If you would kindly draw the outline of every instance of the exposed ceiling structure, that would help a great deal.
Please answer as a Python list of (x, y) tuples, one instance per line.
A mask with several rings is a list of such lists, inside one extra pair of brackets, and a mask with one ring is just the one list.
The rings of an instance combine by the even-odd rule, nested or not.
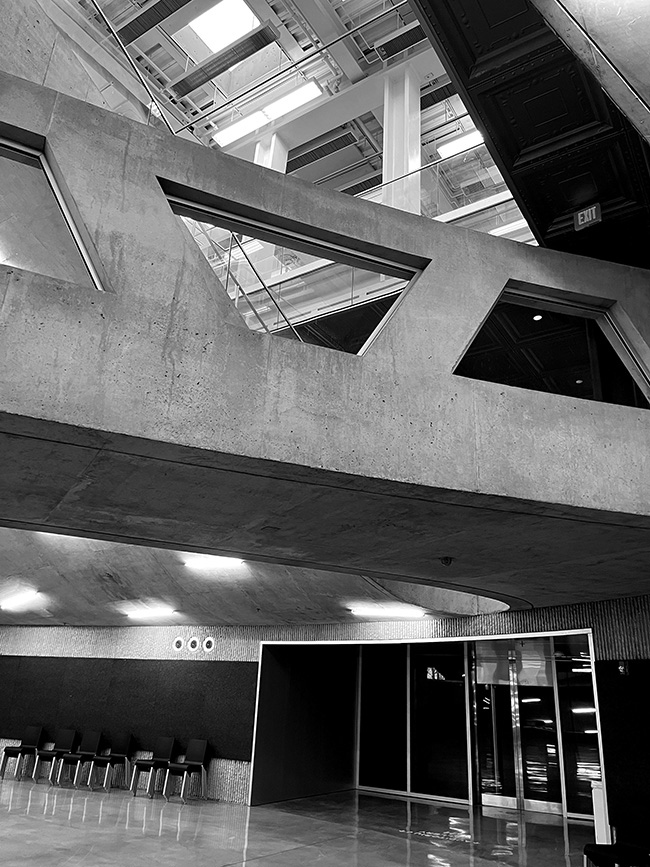
[[(646, 240), (650, 231), (650, 151), (646, 142), (607, 96), (585, 66), (566, 48), (528, 0), (501, 0), (497, 3), (483, 3), (471, 0), (414, 0), (413, 5), (470, 112), (491, 143), (490, 150), (540, 244), (556, 249), (646, 268), (650, 265)], [(578, 232), (574, 227), (574, 212), (599, 203), (603, 222)]]
[[(92, 0), (51, 0), (57, 22), (84, 50), (89, 72), (113, 109), (151, 123), (164, 124), (171, 132), (279, 170), (320, 186), (392, 205), (392, 186), (384, 166), (384, 107), (386, 78), (409, 68), (420, 83), (420, 169), (416, 169), (421, 215), (527, 243), (537, 242), (473, 120), (407, 0)], [(190, 231), (253, 330), (283, 331), (297, 339), (358, 353), (398, 293), (385, 285), (369, 286), (360, 294), (355, 279), (337, 299), (323, 296), (321, 305), (312, 303), (327, 284), (321, 279), (317, 288), (303, 259), (303, 285), (285, 283), (286, 260), (277, 258), (270, 272), (268, 266), (275, 253), (272, 243), (232, 252), (233, 242), (217, 227), (196, 223)], [(124, 84), (130, 76), (132, 98), (124, 100)], [(241, 283), (242, 269), (255, 275)]]

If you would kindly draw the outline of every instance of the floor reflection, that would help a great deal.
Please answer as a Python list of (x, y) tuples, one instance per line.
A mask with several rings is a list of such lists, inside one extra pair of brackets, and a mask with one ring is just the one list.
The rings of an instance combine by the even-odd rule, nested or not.
[(213, 867), (302, 867), (316, 862), (323, 867), (476, 867), (486, 864), (507, 867), (580, 867), (582, 847), (594, 839), (592, 826), (562, 822), (561, 817), (542, 814), (519, 814), (497, 809), (470, 810), (466, 807), (398, 800), (351, 792), (252, 808), (213, 802), (168, 803), (157, 797), (153, 800), (116, 789), (106, 793), (54, 788), (25, 781), (4, 780), (0, 784), (0, 833), (3, 843), (3, 867), (41, 863), (54, 866), (66, 864), (113, 865), (209, 865)]

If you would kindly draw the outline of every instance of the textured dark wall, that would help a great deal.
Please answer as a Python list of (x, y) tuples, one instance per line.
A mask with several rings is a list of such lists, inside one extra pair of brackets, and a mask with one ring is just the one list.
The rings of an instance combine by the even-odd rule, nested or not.
[(339, 791), (354, 787), (357, 664), (358, 647), (346, 645), (335, 646), (302, 645), (265, 648), (262, 663), (251, 804), (259, 804)]
[(105, 732), (132, 731), (141, 749), (150, 749), (158, 736), (175, 736), (183, 746), (192, 738), (208, 738), (217, 757), (250, 761), (255, 704), (257, 666), (253, 663), (241, 662), (97, 659), (81, 658), (2, 656), (0, 662), (0, 737), (20, 738), (27, 725), (41, 724), (51, 736), (56, 728), (74, 728), (78, 730), (100, 730)]

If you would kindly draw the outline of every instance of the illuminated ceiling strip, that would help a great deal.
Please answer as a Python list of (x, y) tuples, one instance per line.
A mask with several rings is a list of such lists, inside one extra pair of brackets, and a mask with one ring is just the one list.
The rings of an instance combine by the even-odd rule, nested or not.
[(452, 223), (465, 217), (483, 211), (500, 204), (513, 200), (513, 194), (508, 190), (502, 192), (478, 201), (434, 217), (436, 221), (448, 223)]

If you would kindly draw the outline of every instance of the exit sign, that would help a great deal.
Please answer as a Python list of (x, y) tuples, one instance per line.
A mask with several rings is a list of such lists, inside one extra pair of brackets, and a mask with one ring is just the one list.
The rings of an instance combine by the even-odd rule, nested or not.
[(574, 230), (579, 231), (593, 224), (601, 222), (601, 207), (598, 203), (574, 213)]

